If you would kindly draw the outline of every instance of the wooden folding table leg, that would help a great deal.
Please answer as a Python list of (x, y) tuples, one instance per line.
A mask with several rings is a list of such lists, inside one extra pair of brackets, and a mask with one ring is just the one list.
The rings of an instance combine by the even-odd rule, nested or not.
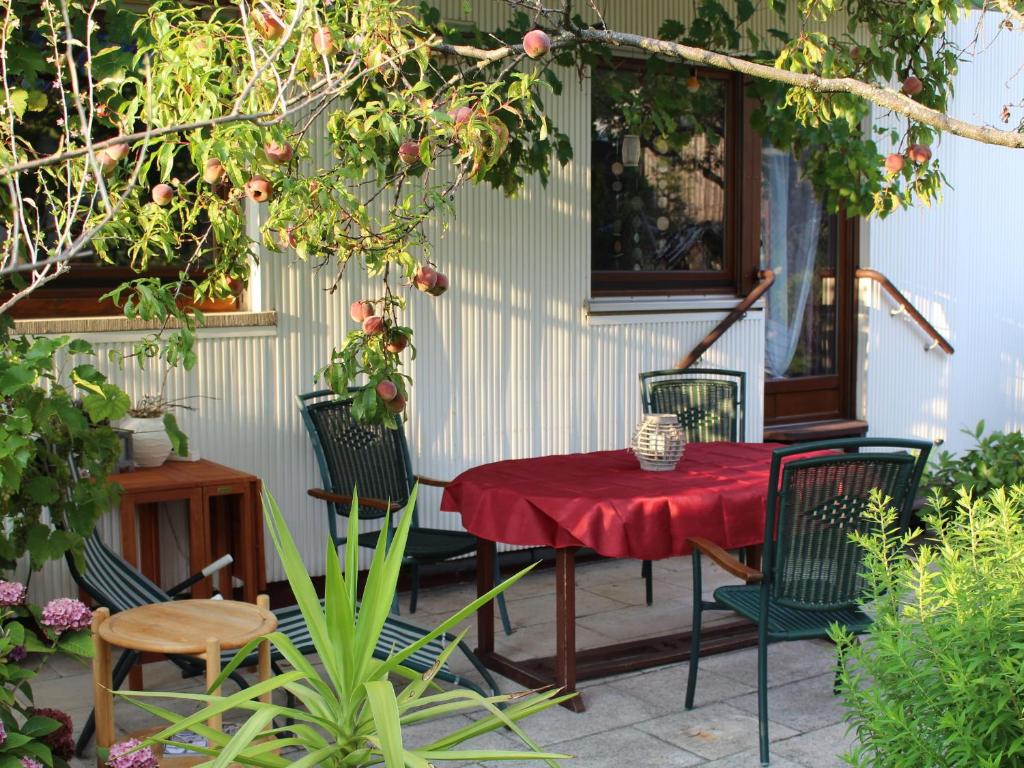
[[(567, 693), (575, 691), (576, 682), (575, 601), (575, 547), (556, 549), (556, 643), (555, 676), (556, 685)], [(571, 707), (576, 711), (584, 711), (584, 706), (578, 695), (575, 700), (578, 705)]]
[[(484, 595), (494, 587), (494, 562), (496, 547), (494, 542), (478, 538), (477, 543), (477, 597)], [(494, 601), (490, 600), (480, 607), (477, 612), (477, 655), (494, 653)]]
[[(100, 748), (108, 748), (114, 744), (114, 720), (113, 687), (111, 657), (111, 645), (100, 637), (100, 627), (110, 617), (109, 608), (101, 607), (94, 612), (91, 625), (94, 656), (92, 661), (95, 734), (98, 755)], [(104, 760), (97, 755), (97, 768), (104, 768)]]
[[(192, 490), (188, 498), (189, 510), (188, 514), (189, 528), (189, 560), (191, 573), (196, 573), (211, 562), (211, 552), (209, 535), (210, 525), (210, 517), (202, 489), (198, 487)], [(209, 598), (212, 594), (211, 580), (207, 578), (199, 581), (191, 587), (191, 597), (196, 598)]]
[[(262, 682), (269, 679), (272, 671), (271, 662), (271, 653), (269, 641), (265, 639), (260, 642), (258, 649), (258, 679)], [(270, 605), (269, 596), (265, 594), (261, 594), (257, 596), (256, 602), (257, 606), (266, 611), (270, 612)], [(266, 704), (270, 704), (272, 700), (272, 695), (270, 690), (260, 696), (260, 700)]]
[(255, 565), (257, 556), (256, 535), (253, 525), (262, 525), (262, 521), (254, 513), (254, 507), (253, 488), (251, 483), (245, 483), (241, 494), (235, 497), (237, 505), (237, 516), (232, 518), (237, 520), (237, 531), (240, 544), (239, 561), (235, 564), (243, 582), (243, 600), (247, 602), (256, 601), (261, 587), (258, 583)]

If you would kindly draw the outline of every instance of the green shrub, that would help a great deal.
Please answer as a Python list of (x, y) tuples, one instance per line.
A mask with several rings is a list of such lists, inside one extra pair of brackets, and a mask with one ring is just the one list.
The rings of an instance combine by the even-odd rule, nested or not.
[(935, 463), (928, 468), (924, 482), (938, 490), (942, 498), (952, 506), (958, 497), (957, 488), (964, 487), (972, 491), (974, 496), (980, 498), (997, 488), (1024, 483), (1024, 435), (1020, 432), (992, 432), (983, 437), (986, 425), (982, 419), (973, 430), (961, 430), (975, 440), (975, 446), (960, 456), (955, 456), (948, 451), (944, 451), (935, 456)]
[(1017, 486), (1009, 490), (997, 489), (981, 500), (963, 492), (949, 510), (938, 500), (939, 511), (925, 521), (934, 528), (934, 537), (922, 544), (920, 531), (901, 535), (894, 532), (895, 513), (879, 502), (873, 508), (881, 533), (853, 536), (866, 550), (865, 570), (876, 618), (871, 630), (860, 645), (837, 629), (832, 633), (839, 646), (841, 694), (859, 744), (845, 758), (850, 765), (883, 768), (930, 768), (934, 766), (1024, 766), (1024, 486)]

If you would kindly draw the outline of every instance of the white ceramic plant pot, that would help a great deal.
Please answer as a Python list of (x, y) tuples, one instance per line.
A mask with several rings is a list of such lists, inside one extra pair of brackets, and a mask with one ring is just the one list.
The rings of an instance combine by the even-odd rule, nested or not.
[(172, 444), (167, 434), (163, 421), (163, 416), (145, 418), (127, 417), (122, 420), (121, 427), (132, 431), (132, 450), (135, 465), (140, 468), (155, 467), (162, 465), (167, 459), (172, 449)]

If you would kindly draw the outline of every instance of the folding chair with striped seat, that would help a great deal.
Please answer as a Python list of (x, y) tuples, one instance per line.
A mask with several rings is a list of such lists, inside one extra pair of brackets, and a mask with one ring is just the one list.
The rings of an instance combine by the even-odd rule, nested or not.
[[(197, 581), (210, 575), (231, 562), (230, 556), (222, 558), (169, 590), (163, 590), (104, 544), (95, 531), (85, 542), (85, 572), (80, 571), (70, 553), (66, 556), (72, 576), (81, 589), (98, 604), (107, 608), (113, 613), (148, 604), (170, 601), (177, 594)], [(373, 655), (382, 660), (423, 637), (427, 631), (415, 625), (391, 616), (386, 622)], [(315, 649), (308, 629), (298, 606), (290, 606), (272, 611), (278, 621), (278, 630), (305, 654), (314, 653)], [(443, 650), (457, 639), (445, 632), (405, 660), (403, 666), (419, 672), (430, 671)], [(113, 688), (118, 689), (138, 660), (139, 653), (125, 649), (113, 670)], [(463, 641), (457, 645), (481, 676), (493, 695), (500, 694), (495, 680)], [(447, 663), (436, 673), (436, 678), (487, 695), (479, 685), (454, 673)], [(200, 675), (205, 669), (204, 663), (192, 657), (170, 655), (168, 659), (182, 669), (185, 675)], [(76, 744), (76, 751), (80, 756), (94, 733), (94, 720), (91, 714)], [(247, 687), (249, 682), (236, 671), (230, 677), (241, 688)], [(222, 651), (222, 664), (226, 665), (236, 655), (234, 650)], [(254, 653), (242, 666), (256, 665), (258, 659)], [(271, 656), (276, 669), (281, 657), (275, 651)]]

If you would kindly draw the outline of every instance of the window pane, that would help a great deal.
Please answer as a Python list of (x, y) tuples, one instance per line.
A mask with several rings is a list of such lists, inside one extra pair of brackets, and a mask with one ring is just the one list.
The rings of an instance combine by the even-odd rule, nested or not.
[[(726, 195), (726, 83), (721, 79), (701, 78), (699, 90), (691, 94), (685, 88), (685, 69), (675, 68), (670, 75), (654, 75), (631, 69), (596, 69), (593, 76), (592, 173), (592, 268), (597, 271), (725, 271), (723, 233)], [(667, 124), (652, 117), (647, 95), (640, 94), (641, 77), (654, 79), (646, 83), (645, 94), (666, 88), (680, 109), (675, 120)]]
[(771, 378), (793, 378), (807, 376), (831, 375), (836, 373), (837, 317), (836, 279), (837, 261), (834, 233), (835, 219), (824, 211), (809, 182), (802, 177), (800, 163), (789, 154), (764, 145), (762, 156), (762, 264), (775, 272), (776, 282), (766, 295), (766, 375)]

